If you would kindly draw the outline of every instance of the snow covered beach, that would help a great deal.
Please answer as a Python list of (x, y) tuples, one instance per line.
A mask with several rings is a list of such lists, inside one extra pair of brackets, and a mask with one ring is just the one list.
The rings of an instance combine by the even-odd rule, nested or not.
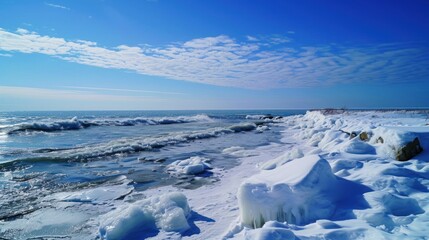
[[(134, 180), (119, 176), (100, 186), (74, 191), (64, 191), (44, 197), (43, 202), (53, 206), (43, 211), (35, 211), (21, 218), (0, 222), (0, 232), (8, 240), (13, 232), (23, 228), (33, 236), (37, 235), (54, 238), (67, 237), (74, 239), (322, 239), (424, 239), (428, 237), (429, 209), (429, 167), (427, 163), (429, 159), (429, 129), (427, 116), (422, 112), (399, 111), (393, 112), (362, 111), (325, 114), (316, 111), (265, 122), (267, 128), (281, 127), (281, 141), (254, 148), (237, 145), (224, 148), (221, 154), (240, 157), (240, 165), (226, 169), (217, 167), (206, 158), (191, 157), (172, 162), (167, 167), (173, 175), (183, 176), (194, 175), (197, 180), (206, 178), (205, 173), (215, 177), (219, 180), (195, 189), (178, 188), (171, 185), (151, 188), (141, 192), (135, 191), (130, 183)], [(407, 161), (395, 160), (401, 147), (418, 137), (422, 151)], [(258, 131), (255, 126), (248, 131)], [(76, 233), (69, 235), (63, 232)]]
[[(220, 184), (206, 186), (194, 191), (185, 192), (192, 210), (205, 218), (191, 218), (200, 234), (182, 237), (186, 239), (318, 239), (427, 239), (429, 235), (427, 227), (429, 222), (429, 196), (428, 192), (429, 166), (429, 154), (424, 151), (407, 161), (394, 160), (395, 150), (406, 141), (418, 137), (424, 150), (429, 148), (429, 129), (427, 115), (408, 112), (349, 112), (338, 114), (324, 115), (319, 112), (309, 112), (303, 116), (293, 116), (284, 119), (283, 144), (258, 148), (259, 156), (244, 157), (241, 165), (232, 169), (223, 176)], [(365, 132), (373, 137), (363, 140), (356, 136), (351, 138), (346, 132)], [(385, 140), (384, 144), (376, 141), (380, 134)], [(169, 238), (168, 233), (160, 238)]]

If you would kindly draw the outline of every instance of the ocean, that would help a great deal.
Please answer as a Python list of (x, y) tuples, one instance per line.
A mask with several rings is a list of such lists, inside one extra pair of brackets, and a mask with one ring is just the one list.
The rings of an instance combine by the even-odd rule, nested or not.
[[(274, 119), (260, 119), (267, 114), (274, 116), (287, 116), (306, 113), (304, 110), (247, 110), (209, 111), (96, 111), (6, 112), (0, 113), (0, 204), (0, 221), (16, 221), (28, 214), (49, 206), (45, 199), (51, 195), (64, 192), (70, 192), (102, 186), (109, 187), (117, 184), (118, 179), (126, 178), (134, 192), (143, 192), (148, 189), (168, 185), (172, 185), (179, 188), (194, 189), (206, 184), (216, 183), (218, 177), (209, 170), (195, 175), (172, 174), (167, 167), (175, 161), (196, 157), (209, 160), (212, 169), (229, 169), (240, 163), (237, 156), (225, 154), (224, 150), (233, 147), (250, 149), (280, 141), (280, 127), (276, 125)], [(24, 233), (17, 233), (17, 238), (26, 237), (35, 237)]]

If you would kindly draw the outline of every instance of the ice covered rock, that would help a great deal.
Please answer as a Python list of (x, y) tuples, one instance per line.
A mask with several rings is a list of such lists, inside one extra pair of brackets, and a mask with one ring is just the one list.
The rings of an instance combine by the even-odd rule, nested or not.
[(388, 128), (380, 127), (375, 129), (374, 130), (374, 141), (369, 141), (375, 144), (381, 144), (377, 150), (377, 152), (389, 157), (402, 161), (408, 160), (412, 158), (424, 150), (421, 146), (419, 139), (415, 133), (411, 132), (404, 131)]
[(169, 232), (183, 232), (190, 228), (187, 219), (190, 213), (190, 209), (186, 197), (181, 193), (169, 193), (161, 196), (157, 196), (150, 198), (138, 201), (129, 205), (122, 206), (100, 217), (99, 235), (103, 239), (134, 239), (141, 234), (150, 231), (154, 231), (161, 230)]
[(404, 161), (408, 160), (412, 158), (424, 150), (422, 148), (419, 140), (416, 136), (413, 141), (409, 142), (403, 146), (398, 149), (396, 153), (396, 159), (400, 161)]
[(329, 218), (334, 213), (336, 197), (335, 191), (342, 191), (336, 188), (338, 180), (333, 173), (328, 162), (318, 155), (310, 155), (305, 157), (296, 159), (274, 169), (269, 171), (263, 171), (259, 174), (253, 176), (244, 182), (240, 187), (238, 193), (238, 197), (241, 221), (245, 226), (256, 228), (263, 226), (265, 222), (272, 220), (294, 224), (304, 224), (321, 219)]
[(210, 160), (206, 158), (197, 156), (196, 156), (183, 160), (178, 160), (168, 165), (167, 170), (171, 173), (194, 175), (201, 173), (207, 170), (207, 169), (211, 169), (211, 165), (209, 163)]

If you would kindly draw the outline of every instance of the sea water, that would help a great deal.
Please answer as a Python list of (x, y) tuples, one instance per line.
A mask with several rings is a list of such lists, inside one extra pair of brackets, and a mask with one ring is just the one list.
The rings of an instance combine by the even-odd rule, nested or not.
[[(239, 164), (238, 158), (221, 152), (225, 149), (235, 146), (251, 149), (277, 141), (280, 137), (279, 130), (274, 121), (261, 119), (267, 114), (274, 116), (286, 116), (305, 113), (300, 110), (239, 110), (235, 111), (138, 111), (28, 112), (10, 112), (0, 113), (0, 221), (14, 222), (28, 214), (50, 206), (43, 200), (51, 195), (63, 192), (70, 192), (102, 186), (107, 187), (115, 185), (119, 177), (126, 178), (136, 192), (165, 185), (173, 185), (179, 188), (194, 188), (217, 181), (217, 177), (209, 171), (199, 174), (199, 177), (169, 174), (167, 166), (175, 161), (195, 157), (209, 159), (212, 167), (218, 169), (227, 169)], [(263, 131), (258, 131), (257, 125), (266, 125)], [(19, 232), (15, 238), (20, 239)]]

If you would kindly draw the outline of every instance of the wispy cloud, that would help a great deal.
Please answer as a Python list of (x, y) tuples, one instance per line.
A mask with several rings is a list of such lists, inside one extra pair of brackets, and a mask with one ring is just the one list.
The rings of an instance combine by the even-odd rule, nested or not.
[(41, 88), (27, 87), (5, 86), (0, 86), (0, 93), (2, 96), (21, 97), (29, 99), (41, 99), (64, 100), (93, 101), (103, 102), (108, 101), (112, 101), (121, 102), (125, 103), (131, 101), (139, 101), (141, 102), (151, 100), (161, 100), (161, 99), (138, 96), (117, 95), (94, 93), (95, 92), (67, 90), (55, 89)]
[(11, 57), (14, 55), (8, 54), (0, 53), (0, 57)]
[(95, 42), (85, 41), (70, 41), (62, 38), (46, 36), (23, 29), (12, 32), (0, 29), (0, 50), (8, 52), (37, 53), (49, 55), (68, 61), (97, 67), (130, 70), (140, 74), (165, 77), (171, 79), (188, 81), (223, 86), (230, 86), (246, 88), (276, 88), (322, 86), (341, 83), (398, 83), (414, 81), (426, 81), (429, 77), (429, 62), (428, 47), (397, 43), (360, 46), (343, 46), (334, 44), (314, 46), (304, 46), (290, 45), (289, 38), (280, 36), (264, 37), (256, 37), (248, 36), (246, 40), (242, 41), (223, 35), (212, 37), (200, 38), (181, 43), (173, 43), (167, 46), (157, 47), (147, 45), (143, 46), (130, 46), (122, 45), (110, 48), (100, 47)]
[(46, 5), (50, 7), (58, 8), (66, 10), (70, 10), (70, 8), (60, 5), (51, 3), (45, 2), (45, 6)]
[(90, 90), (105, 91), (124, 92), (144, 93), (146, 93), (163, 94), (176, 95), (184, 95), (184, 93), (176, 92), (155, 91), (139, 90), (131, 89), (113, 88), (108, 88), (90, 87), (71, 86), (64, 86), (64, 88), (73, 89)]

